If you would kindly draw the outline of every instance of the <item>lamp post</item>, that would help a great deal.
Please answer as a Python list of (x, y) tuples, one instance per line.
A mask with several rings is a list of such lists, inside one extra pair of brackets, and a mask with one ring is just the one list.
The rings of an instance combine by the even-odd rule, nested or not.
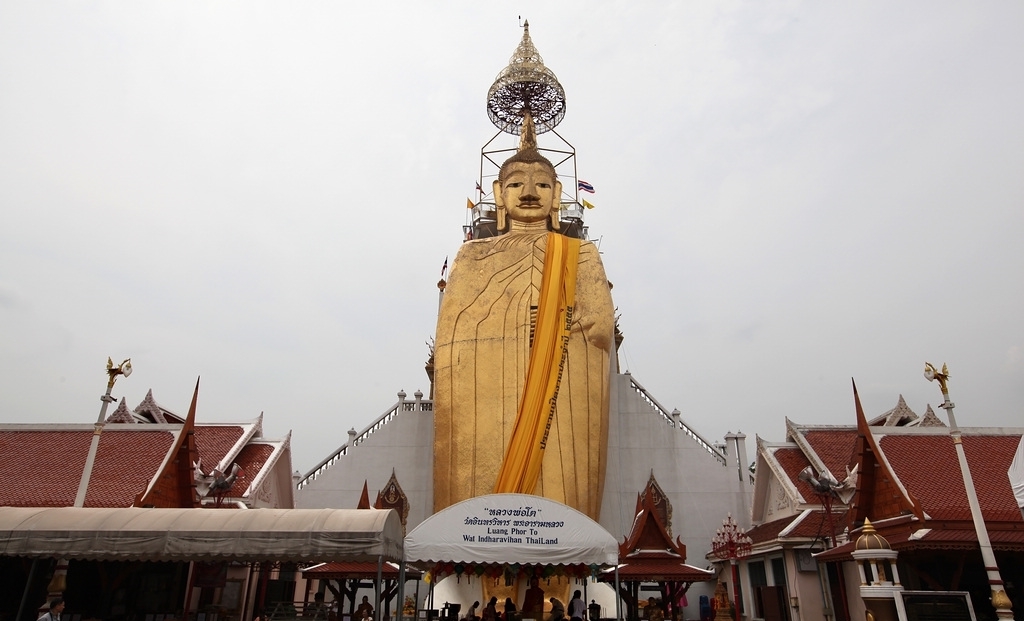
[(712, 542), (712, 550), (716, 557), (722, 560), (728, 560), (731, 567), (735, 606), (735, 620), (740, 621), (738, 565), (738, 559), (747, 557), (751, 552), (753, 541), (739, 526), (729, 513), (718, 530)]
[(970, 509), (991, 591), (991, 601), (999, 619), (1013, 619), (1011, 602), (1003, 588), (1003, 583), (983, 518), (977, 494), (962, 442), (962, 438), (953, 413), (954, 406), (949, 397), (947, 383), (949, 374), (945, 363), (940, 371), (926, 361), (924, 375), (929, 381), (938, 381), (943, 397), (943, 403), (940, 407), (946, 410), (949, 420), (949, 432), (955, 447)]
[(115, 366), (108, 356), (107, 369), (108, 381), (105, 394), (101, 396), (101, 407), (88, 453), (74, 504), (75, 507), (83, 507), (86, 493), (98, 449), (99, 438), (103, 428), (108, 405), (115, 400), (111, 395), (112, 388), (119, 376), (129, 377), (132, 371), (131, 360), (126, 358), (120, 365)]
[[(111, 392), (118, 376), (128, 377), (132, 371), (130, 359), (126, 359), (119, 365), (115, 366), (108, 356), (107, 369), (108, 381), (105, 394), (101, 396), (101, 409), (96, 423), (75, 499), (73, 507), (83, 507), (98, 449), (100, 435), (102, 431), (108, 405), (115, 400), (111, 396)], [(66, 588), (66, 577), (68, 566), (68, 559), (58, 559), (54, 573), (47, 587), (48, 593), (48, 600), (61, 595)]]

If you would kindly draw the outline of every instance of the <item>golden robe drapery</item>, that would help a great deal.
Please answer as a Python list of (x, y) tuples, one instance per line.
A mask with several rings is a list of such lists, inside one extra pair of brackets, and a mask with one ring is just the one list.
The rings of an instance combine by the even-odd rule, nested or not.
[[(434, 508), (435, 512), (467, 498), (492, 493), (504, 456), (510, 444), (529, 365), (531, 336), (535, 337), (548, 239), (547, 232), (517, 232), (465, 243), (453, 263), (440, 312), (435, 342), (435, 380)], [(524, 492), (541, 495), (572, 506), (596, 520), (599, 516), (606, 455), (608, 396), (608, 369), (614, 322), (609, 286), (596, 247), (586, 240), (580, 244), (577, 264), (575, 300), (559, 391), (536, 486)]]

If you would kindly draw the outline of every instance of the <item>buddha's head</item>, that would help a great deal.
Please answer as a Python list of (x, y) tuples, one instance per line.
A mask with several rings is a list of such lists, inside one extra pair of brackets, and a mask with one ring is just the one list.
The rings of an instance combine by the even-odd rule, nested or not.
[(493, 192), (497, 210), (498, 230), (507, 230), (509, 220), (524, 223), (530, 223), (547, 221), (549, 230), (559, 230), (560, 221), (558, 213), (562, 188), (552, 163), (536, 149), (536, 137), (531, 117), (526, 113), (524, 120), (520, 148), (514, 155), (504, 162), (499, 172), (497, 180), (493, 182)]

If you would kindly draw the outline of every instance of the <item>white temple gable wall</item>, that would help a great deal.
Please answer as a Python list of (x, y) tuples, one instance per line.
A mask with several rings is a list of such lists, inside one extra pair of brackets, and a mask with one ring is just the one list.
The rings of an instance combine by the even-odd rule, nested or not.
[[(753, 492), (750, 485), (741, 483), (731, 460), (727, 466), (684, 431), (676, 428), (632, 387), (630, 375), (616, 375), (612, 385), (608, 461), (600, 524), (620, 540), (629, 532), (634, 518), (637, 493), (644, 489), (652, 470), (659, 484), (674, 507), (672, 531), (687, 547), (688, 556), (699, 566), (714, 534), (727, 514), (732, 513), (743, 526), (749, 526), (749, 495)], [(744, 504), (743, 494), (748, 496)]]
[(296, 508), (357, 508), (365, 480), (369, 491), (369, 501), (373, 503), (377, 492), (385, 486), (394, 471), (398, 480), (410, 503), (407, 527), (409, 531), (431, 514), (432, 505), (433, 441), (433, 413), (429, 411), (399, 411), (396, 416), (352, 447), (334, 464), (314, 480), (295, 492)]

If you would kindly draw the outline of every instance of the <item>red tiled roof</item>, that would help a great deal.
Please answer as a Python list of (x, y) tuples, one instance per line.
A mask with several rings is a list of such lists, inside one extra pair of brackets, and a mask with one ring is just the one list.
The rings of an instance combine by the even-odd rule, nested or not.
[[(924, 536), (921, 541), (923, 547), (934, 547), (968, 549), (977, 549), (979, 544), (977, 534), (973, 529), (935, 529)], [(989, 530), (988, 534), (993, 548), (997, 550), (1005, 550), (1024, 551), (1024, 528), (1015, 530)], [(915, 542), (906, 542), (905, 547), (912, 548)]]
[(231, 425), (207, 425), (195, 424), (195, 431), (196, 446), (202, 463), (203, 471), (210, 472), (234, 446), (244, 433), (243, 427)]
[(774, 451), (773, 455), (782, 467), (792, 482), (803, 495), (807, 493), (809, 489), (804, 488), (804, 484), (798, 480), (798, 475), (800, 471), (810, 464), (803, 452), (798, 448), (779, 448)]
[[(828, 533), (829, 527), (824, 511), (813, 511), (799, 522), (784, 538), (805, 538), (826, 537)], [(800, 514), (755, 526), (747, 532), (755, 544), (769, 542), (778, 538), (783, 531), (800, 518)], [(833, 525), (838, 533), (844, 526), (843, 514), (833, 513)]]
[[(828, 537), (829, 523), (825, 511), (814, 511), (802, 520), (786, 537)], [(845, 526), (844, 514), (837, 513), (833, 512), (831, 523), (837, 534), (842, 531)]]
[(0, 435), (0, 505), (30, 507), (73, 506), (93, 433), (91, 429), (61, 431), (49, 430), (5, 431)]
[(686, 564), (680, 560), (662, 559), (651, 559), (640, 562), (634, 563), (627, 559), (623, 559), (624, 563), (617, 568), (620, 580), (667, 581), (695, 582), (715, 580), (717, 574), (713, 571), (708, 571)]
[(260, 472), (274, 451), (274, 446), (266, 444), (251, 444), (243, 447), (235, 461), (242, 470), (227, 495), (233, 497), (241, 497)]
[[(904, 530), (884, 534), (892, 549), (900, 552), (924, 549), (951, 549), (978, 550), (978, 536), (969, 523), (966, 528), (933, 529), (919, 539), (910, 539), (910, 531)], [(989, 536), (993, 549), (1003, 551), (1024, 551), (1024, 528), (1014, 530), (988, 530)], [(855, 531), (848, 542), (838, 547), (815, 555), (815, 558), (821, 562), (847, 561), (852, 559), (851, 553), (854, 549), (860, 532)]]
[(855, 429), (847, 430), (809, 430), (804, 435), (807, 441), (824, 464), (840, 482), (844, 479), (847, 466), (851, 466), (854, 458), (853, 453), (859, 432)]
[(783, 518), (752, 527), (746, 534), (752, 539), (755, 544), (771, 541), (778, 538), (780, 532), (790, 525), (800, 515)]
[[(70, 506), (74, 504), (93, 434), (92, 428), (76, 430), (47, 430), (5, 431), (0, 434), (0, 482), (0, 506)], [(107, 429), (100, 436), (98, 448), (84, 503), (88, 507), (130, 507), (138, 493), (144, 492), (151, 478), (155, 475), (173, 440), (173, 434), (166, 430), (115, 431)]]
[[(882, 436), (879, 444), (894, 472), (908, 491), (917, 499), (931, 518), (937, 520), (971, 520), (970, 511), (954, 445), (948, 435), (892, 435)], [(1006, 474), (1020, 440), (1018, 436), (984, 436), (964, 435), (963, 444), (985, 520), (1022, 522), (1021, 514), (1014, 499)]]
[(108, 430), (102, 433), (85, 500), (85, 507), (131, 507), (137, 494), (145, 492), (150, 480), (155, 476), (174, 440), (174, 433), (164, 430), (116, 431)]

